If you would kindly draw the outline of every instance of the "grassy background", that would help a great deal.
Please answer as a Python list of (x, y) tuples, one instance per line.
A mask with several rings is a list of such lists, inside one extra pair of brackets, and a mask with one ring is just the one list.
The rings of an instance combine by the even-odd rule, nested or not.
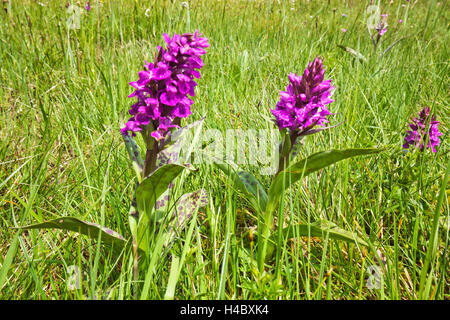
[[(91, 1), (92, 10), (81, 15), (79, 30), (67, 30), (68, 15), (63, 1), (23, 1), (2, 1), (0, 5), (0, 226), (0, 299), (77, 299), (92, 298), (131, 299), (136, 295), (152, 299), (163, 299), (167, 289), (178, 299), (448, 299), (450, 294), (448, 279), (448, 189), (440, 213), (437, 248), (427, 257), (437, 199), (448, 159), (448, 89), (448, 4), (444, 1), (382, 1), (381, 13), (388, 13), (388, 30), (375, 53), (366, 26), (365, 1), (190, 1), (188, 10), (178, 1), (102, 1)], [(382, 290), (369, 290), (366, 286), (368, 266), (377, 264), (375, 252), (337, 241), (312, 238), (281, 242), (281, 257), (268, 266), (266, 275), (257, 275), (250, 261), (242, 258), (242, 252), (249, 241), (246, 235), (256, 222), (246, 199), (230, 187), (227, 177), (213, 167), (202, 164), (199, 171), (185, 176), (179, 181), (180, 193), (205, 187), (210, 197), (210, 204), (201, 210), (193, 228), (153, 265), (144, 257), (140, 262), (139, 283), (133, 283), (131, 253), (127, 251), (116, 257), (108, 248), (77, 234), (58, 231), (30, 231), (19, 236), (13, 227), (63, 216), (71, 216), (103, 224), (129, 237), (127, 216), (135, 180), (119, 131), (133, 102), (126, 96), (133, 91), (128, 82), (135, 80), (145, 60), (151, 60), (156, 46), (163, 43), (162, 34), (190, 32), (199, 29), (210, 40), (189, 123), (206, 115), (206, 128), (272, 128), (270, 109), (275, 107), (281, 90), (285, 90), (290, 72), (302, 73), (308, 62), (319, 54), (336, 89), (329, 109), (336, 114), (330, 124), (345, 121), (342, 125), (307, 138), (302, 154), (337, 148), (390, 145), (388, 150), (379, 155), (348, 160), (306, 178), (286, 194), (283, 216), (285, 224), (327, 219), (360, 235), (366, 234), (385, 258)], [(408, 122), (427, 104), (440, 119), (441, 143), (437, 153), (425, 152), (404, 156), (401, 149)], [(68, 290), (66, 282), (69, 265), (79, 265), (85, 273), (82, 289)], [(172, 257), (183, 256), (176, 283), (168, 280)], [(350, 46), (367, 56), (367, 63), (362, 63), (336, 45)], [(425, 283), (420, 284), (420, 273), (426, 261), (430, 267)], [(379, 55), (398, 39), (397, 44), (385, 55)], [(270, 177), (262, 177), (265, 185), (269, 185)], [(81, 1), (70, 1), (74, 5), (85, 6)], [(250, 168), (257, 176), (259, 168)]]

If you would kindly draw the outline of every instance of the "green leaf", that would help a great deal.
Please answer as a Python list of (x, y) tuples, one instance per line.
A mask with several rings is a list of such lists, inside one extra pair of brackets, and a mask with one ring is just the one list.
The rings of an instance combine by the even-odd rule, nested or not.
[(353, 157), (358, 156), (372, 154), (381, 152), (384, 148), (370, 148), (366, 149), (356, 149), (332, 150), (316, 153), (296, 163), (291, 165), (283, 171), (278, 174), (272, 182), (268, 194), (269, 199), (268, 202), (268, 210), (274, 210), (278, 202), (282, 195), (283, 191), (287, 189), (302, 178), (310, 174), (342, 160)]
[(280, 151), (280, 157), (284, 157), (288, 155), (292, 148), (291, 143), (291, 138), (287, 130), (285, 129), (283, 129), (282, 134), (281, 132), (282, 139)]
[[(340, 228), (335, 224), (329, 221), (321, 220), (308, 224), (299, 224), (288, 227), (281, 230), (282, 236), (285, 240), (300, 237), (317, 237), (326, 238), (327, 236), (331, 239), (343, 241), (351, 243), (356, 243), (366, 247), (370, 245), (367, 242), (353, 233)], [(270, 260), (274, 254), (279, 233), (276, 232), (270, 236), (265, 257), (266, 262)]]
[(241, 171), (234, 170), (228, 165), (217, 163), (215, 163), (217, 167), (223, 171), (226, 175), (231, 176), (235, 188), (236, 188), (242, 192), (249, 197), (248, 201), (249, 200), (254, 209), (260, 212), (265, 211), (268, 199), (267, 194), (262, 185), (251, 173), (245, 171), (239, 170)]
[(174, 298), (175, 291), (176, 285), (178, 281), (180, 270), (179, 265), (180, 267), (180, 258), (174, 255), (172, 257), (172, 261), (170, 269), (169, 278), (167, 285), (166, 291), (164, 297), (165, 300), (173, 300)]
[[(310, 224), (300, 224), (288, 227), (282, 229), (282, 234), (283, 238), (292, 239), (292, 238), (309, 236), (320, 237), (324, 238), (328, 235), (329, 238), (332, 239), (344, 241), (352, 243), (356, 243), (363, 246), (368, 246), (367, 242), (353, 233), (340, 228), (335, 224), (329, 221), (321, 220), (322, 221), (317, 221)], [(275, 243), (279, 233), (274, 233), (271, 237), (271, 242)]]
[(0, 293), (2, 289), (2, 288), (5, 283), (7, 278), (7, 274), (10, 267), (17, 252), (18, 245), (20, 232), (17, 232), (9, 248), (0, 270)]
[(93, 223), (83, 221), (73, 217), (62, 217), (55, 219), (51, 220), (41, 223), (18, 227), (19, 229), (23, 229), (27, 230), (32, 229), (50, 229), (54, 228), (59, 229), (77, 232), (88, 236), (92, 239), (97, 240), (100, 232), (101, 236), (101, 241), (110, 244), (114, 246), (114, 248), (120, 250), (126, 245), (127, 241), (123, 236), (116, 232), (110, 229), (100, 225)]
[(187, 167), (182, 165), (176, 164), (169, 164), (161, 167), (157, 169), (140, 183), (136, 190), (136, 195), (137, 207), (140, 212), (146, 212), (147, 216), (152, 220), (151, 213), (155, 205), (156, 201), (167, 189), (170, 183)]
[(171, 163), (157, 168), (151, 175), (144, 179), (140, 185), (136, 189), (136, 200), (137, 210), (140, 212), (145, 212), (145, 214), (140, 216), (138, 222), (133, 224), (136, 236), (137, 246), (142, 250), (147, 253), (150, 248), (149, 245), (155, 231), (158, 226), (158, 220), (164, 216), (162, 212), (169, 199), (169, 193), (168, 189), (171, 182), (186, 168), (190, 169), (191, 168), (179, 164)]

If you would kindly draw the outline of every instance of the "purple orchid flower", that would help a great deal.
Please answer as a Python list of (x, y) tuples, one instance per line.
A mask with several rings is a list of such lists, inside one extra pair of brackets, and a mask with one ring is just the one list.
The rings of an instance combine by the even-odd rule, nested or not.
[[(430, 116), (430, 107), (425, 107), (419, 114), (419, 118), (414, 117), (411, 124), (409, 124), (410, 130), (406, 132), (407, 134), (403, 148), (408, 149), (411, 145), (415, 148), (420, 147), (421, 151), (423, 151), (426, 142), (426, 148), (431, 148), (432, 152), (436, 152), (435, 147), (440, 144), (439, 136), (443, 135), (439, 131), (438, 126), (440, 121), (437, 121), (435, 116)], [(427, 124), (429, 126), (426, 128)]]
[(188, 33), (180, 35), (175, 34), (171, 39), (169, 35), (164, 34), (164, 39), (168, 48), (158, 47), (153, 63), (146, 63), (143, 70), (138, 73), (139, 79), (129, 84), (136, 89), (129, 97), (137, 97), (137, 103), (133, 104), (129, 112), (132, 116), (121, 130), (122, 134), (126, 134), (129, 130), (134, 136), (136, 132), (148, 131), (153, 138), (158, 141), (162, 139), (171, 128), (178, 128), (182, 118), (188, 117), (191, 113), (190, 106), (194, 103), (188, 96), (195, 96), (194, 88), (197, 84), (193, 78), (200, 78), (199, 69), (204, 65), (200, 56), (206, 53), (204, 48), (209, 47), (208, 40), (197, 31), (193, 34)]
[(331, 80), (324, 80), (324, 74), (323, 63), (321, 58), (316, 57), (313, 62), (309, 63), (302, 76), (292, 73), (288, 76), (290, 82), (287, 87), (286, 91), (281, 91), (280, 98), (275, 110), (270, 110), (276, 119), (276, 122), (280, 130), (287, 128), (297, 136), (305, 134), (315, 126), (321, 126), (329, 121), (325, 118), (331, 114), (326, 106), (335, 100), (330, 99), (332, 89), (335, 89), (331, 85)]

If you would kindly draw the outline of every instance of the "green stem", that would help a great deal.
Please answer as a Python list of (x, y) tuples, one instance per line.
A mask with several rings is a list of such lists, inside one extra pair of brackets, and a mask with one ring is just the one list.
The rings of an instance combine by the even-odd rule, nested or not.
[[(257, 251), (258, 267), (260, 274), (264, 271), (264, 264), (267, 256), (273, 252), (274, 247), (268, 243), (273, 227), (273, 215), (276, 209), (276, 208), (281, 196), (277, 196), (273, 202), (268, 204), (265, 211), (262, 215), (263, 224), (260, 227), (261, 232), (258, 232), (258, 247)], [(280, 144), (280, 157), (278, 170), (274, 177), (274, 179), (289, 166), (292, 151), (299, 136), (297, 131), (290, 131), (288, 136), (283, 137), (283, 140)]]
[(273, 211), (269, 209), (263, 215), (263, 222), (261, 230), (261, 234), (258, 235), (258, 247), (257, 251), (258, 267), (260, 274), (262, 274), (264, 270), (264, 265), (267, 255), (268, 243), (273, 225)]
[(291, 155), (297, 139), (299, 134), (295, 131), (290, 131), (289, 133), (289, 137), (285, 137), (287, 138), (280, 144), (279, 151), (280, 156), (278, 170), (274, 178), (281, 172), (286, 168), (288, 167), (291, 159)]
[(147, 150), (146, 153), (144, 164), (143, 174), (143, 178), (147, 177), (150, 174), (156, 169), (156, 163), (159, 152), (164, 148), (151, 136), (151, 131), (153, 130), (153, 126), (148, 126), (142, 133), (143, 136), (146, 143)]

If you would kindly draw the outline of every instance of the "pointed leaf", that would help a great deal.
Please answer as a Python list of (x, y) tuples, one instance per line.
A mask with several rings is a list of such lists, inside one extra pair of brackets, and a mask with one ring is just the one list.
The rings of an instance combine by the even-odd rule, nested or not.
[(287, 190), (291, 185), (295, 183), (303, 177), (326, 167), (339, 161), (356, 156), (372, 154), (380, 152), (385, 149), (379, 148), (370, 148), (366, 149), (356, 149), (332, 150), (316, 153), (290, 166), (276, 176), (271, 185), (268, 194), (269, 198), (268, 202), (269, 210), (274, 210), (278, 201), (282, 195), (283, 190)]
[(17, 232), (9, 248), (5, 258), (3, 262), (2, 263), (0, 270), (0, 292), (1, 292), (3, 285), (6, 283), (7, 279), (7, 274), (11, 265), (12, 264), (18, 249), (19, 239), (20, 232)]
[[(322, 220), (309, 224), (300, 224), (288, 227), (282, 229), (282, 234), (284, 238), (292, 239), (298, 236), (301, 237), (306, 237), (311, 236), (324, 238), (328, 235), (330, 239), (340, 240), (353, 243), (357, 243), (363, 246), (368, 246), (367, 242), (353, 233), (349, 231), (340, 228), (335, 224), (329, 221)], [(271, 236), (271, 240), (275, 242), (278, 235), (276, 233)]]
[(137, 188), (136, 191), (137, 209), (138, 207), (139, 212), (145, 212), (150, 218), (150, 214), (155, 205), (157, 200), (167, 189), (172, 181), (187, 167), (182, 165), (176, 164), (169, 164), (161, 167), (157, 169), (149, 176), (143, 180)]
[(23, 229), (27, 230), (32, 229), (50, 229), (54, 228), (59, 229), (77, 232), (86, 235), (95, 240), (97, 240), (100, 232), (101, 234), (101, 241), (110, 244), (114, 245), (115, 249), (120, 249), (127, 244), (127, 240), (123, 236), (116, 232), (110, 229), (100, 225), (93, 223), (83, 221), (73, 217), (62, 217), (55, 219), (51, 220), (41, 223), (18, 227), (19, 229)]
[[(323, 220), (308, 224), (300, 224), (288, 227), (281, 230), (283, 239), (292, 239), (298, 237), (317, 237), (326, 238), (327, 236), (331, 239), (343, 241), (351, 243), (356, 243), (363, 246), (368, 246), (368, 243), (353, 233), (340, 228), (335, 224), (329, 221)], [(265, 260), (268, 261), (273, 255), (275, 251), (275, 244), (277, 243), (278, 231), (271, 236), (269, 241)]]

